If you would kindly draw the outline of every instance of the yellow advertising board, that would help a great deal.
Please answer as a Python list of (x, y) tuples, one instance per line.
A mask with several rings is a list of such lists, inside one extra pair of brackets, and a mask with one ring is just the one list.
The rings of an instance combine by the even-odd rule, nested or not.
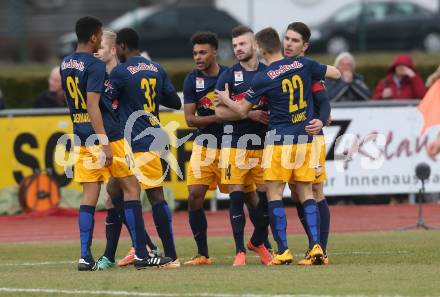
[[(20, 115), (0, 117), (0, 129), (2, 136), (2, 140), (0, 144), (0, 190), (4, 188), (18, 185), (23, 178), (29, 176), (36, 170), (50, 170), (59, 185), (66, 188), (80, 191), (81, 187), (71, 179), (66, 177), (63, 166), (57, 165), (54, 158), (58, 140), (62, 135), (72, 133), (72, 124), (68, 114), (52, 115)], [(170, 187), (173, 191), (175, 199), (187, 199), (188, 194), (185, 179), (186, 169), (191, 154), (193, 137), (176, 149), (175, 141), (193, 133), (194, 129), (186, 127), (183, 112), (162, 112), (160, 118), (169, 135), (173, 134), (177, 137), (170, 137), (171, 143), (169, 161), (177, 162), (183, 175), (181, 179), (174, 170), (169, 170), (163, 185)]]

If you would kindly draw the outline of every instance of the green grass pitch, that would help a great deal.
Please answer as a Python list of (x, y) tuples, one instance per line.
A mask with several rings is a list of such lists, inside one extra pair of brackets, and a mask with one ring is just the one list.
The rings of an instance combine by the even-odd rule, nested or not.
[[(79, 242), (70, 241), (12, 244), (0, 244), (0, 296), (171, 296), (195, 296), (216, 297), (293, 295), (324, 296), (440, 296), (440, 231), (409, 231), (405, 232), (355, 233), (351, 234), (338, 233), (331, 235), (329, 249), (331, 265), (327, 266), (302, 267), (295, 265), (275, 267), (264, 267), (252, 252), (248, 252), (248, 265), (244, 267), (232, 267), (234, 249), (232, 237), (209, 237), (210, 253), (215, 262), (213, 266), (197, 267), (183, 267), (179, 269), (150, 269), (138, 271), (131, 267), (92, 272), (76, 272), (76, 266), (79, 250)], [(184, 260), (190, 259), (195, 250), (195, 244), (191, 238), (178, 238), (176, 243), (179, 256)], [(289, 236), (289, 244), (297, 260), (301, 258), (306, 245), (305, 236)], [(127, 239), (120, 241), (117, 257), (122, 257), (130, 246)], [(99, 257), (104, 247), (104, 241), (95, 241), (93, 247), (95, 259)]]

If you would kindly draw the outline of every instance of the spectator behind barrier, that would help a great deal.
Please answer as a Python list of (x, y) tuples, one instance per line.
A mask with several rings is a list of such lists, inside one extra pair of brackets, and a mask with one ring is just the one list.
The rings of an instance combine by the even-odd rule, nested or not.
[(376, 100), (383, 99), (422, 99), (426, 92), (426, 89), (422, 77), (417, 71), (411, 57), (403, 54), (397, 56), (387, 70), (386, 77), (379, 82), (374, 91), (372, 98)]
[(5, 109), (5, 99), (1, 90), (0, 91), (0, 110)]
[(430, 88), (440, 77), (440, 65), (436, 70), (436, 71), (431, 74), (427, 79), (425, 84), (426, 86), (426, 88)]
[(48, 81), (48, 90), (40, 94), (34, 101), (33, 108), (48, 108), (65, 107), (66, 103), (64, 93), (61, 86), (61, 77), (59, 71), (59, 67), (57, 66), (52, 69), (49, 76)]
[(335, 80), (327, 79), (326, 82), (327, 89), (330, 100), (334, 102), (347, 101), (361, 101), (370, 100), (370, 91), (363, 81), (363, 77), (359, 74), (354, 72), (355, 67), (355, 63), (354, 58), (351, 54), (347, 52), (343, 52), (336, 57), (334, 64), (341, 72), (341, 77), (339, 80)]

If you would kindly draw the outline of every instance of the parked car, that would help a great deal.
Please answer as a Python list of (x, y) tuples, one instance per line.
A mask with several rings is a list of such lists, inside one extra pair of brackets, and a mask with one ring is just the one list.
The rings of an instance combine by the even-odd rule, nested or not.
[(430, 52), (440, 52), (440, 13), (430, 11), (419, 5), (411, 2), (393, 1), (376, 1), (372, 2), (360, 1), (360, 2), (347, 5), (335, 13), (326, 21), (312, 29), (311, 51), (318, 52), (327, 52), (335, 54), (345, 51), (367, 50), (371, 51), (390, 50), (404, 50), (421, 49)]
[[(218, 34), (220, 40), (218, 53), (221, 58), (231, 58), (233, 53), (231, 46), (231, 30), (240, 23), (227, 13), (210, 6), (190, 6), (186, 7), (172, 6), (151, 6), (149, 7), (141, 7), (126, 13), (109, 23), (106, 27), (116, 32), (125, 27), (131, 27), (138, 31), (140, 38), (140, 46), (141, 50), (145, 50), (153, 59), (160, 58), (168, 58), (191, 57), (192, 53), (192, 49), (190, 43), (190, 39), (193, 33), (206, 30), (214, 32)], [(69, 54), (74, 51), (77, 42), (75, 32), (63, 35), (60, 39), (59, 53), (61, 57)]]

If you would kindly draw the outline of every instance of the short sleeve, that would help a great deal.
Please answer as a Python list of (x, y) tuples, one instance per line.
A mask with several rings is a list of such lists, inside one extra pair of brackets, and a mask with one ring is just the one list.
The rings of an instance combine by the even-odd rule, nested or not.
[(312, 76), (312, 81), (317, 81), (324, 80), (327, 69), (327, 65), (321, 64), (319, 62), (309, 59), (311, 72)]
[(88, 73), (86, 92), (93, 92), (102, 93), (104, 90), (104, 83), (106, 72), (105, 65), (104, 63), (100, 61), (95, 61), (97, 62), (91, 64), (87, 69)]
[(261, 97), (267, 92), (268, 88), (265, 84), (263, 79), (257, 74), (252, 81), (250, 89), (246, 92), (245, 99), (254, 105), (258, 105), (260, 101), (260, 97)]
[(186, 104), (193, 103), (197, 103), (197, 99), (195, 95), (195, 82), (192, 74), (190, 74), (185, 78), (183, 86), (184, 102)]

